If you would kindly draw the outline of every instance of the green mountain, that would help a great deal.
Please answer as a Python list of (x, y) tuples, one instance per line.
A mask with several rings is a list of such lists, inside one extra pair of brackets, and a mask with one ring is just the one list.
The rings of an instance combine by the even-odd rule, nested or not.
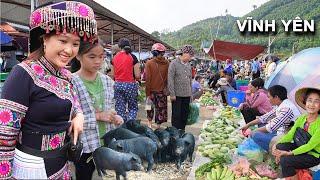
[[(236, 22), (239, 18), (241, 22), (248, 17), (251, 17), (256, 20), (270, 20), (274, 19), (278, 24), (277, 28), (278, 32), (270, 35), (270, 39), (274, 41), (270, 47), (271, 53), (274, 53), (282, 57), (286, 56), (286, 57), (290, 56), (293, 51), (297, 52), (306, 48), (320, 46), (320, 0), (271, 0), (242, 17), (234, 17), (230, 15), (214, 17), (199, 21), (184, 27), (177, 31), (172, 32), (160, 33), (160, 38), (164, 41), (176, 48), (180, 47), (184, 44), (191, 44), (200, 52), (202, 47), (210, 46), (212, 39), (216, 39), (242, 43), (247, 43), (258, 44), (268, 46), (269, 34), (240, 33)], [(311, 33), (307, 34), (285, 33), (280, 20), (292, 20), (298, 16), (304, 20), (315, 20), (316, 33), (312, 34)]]

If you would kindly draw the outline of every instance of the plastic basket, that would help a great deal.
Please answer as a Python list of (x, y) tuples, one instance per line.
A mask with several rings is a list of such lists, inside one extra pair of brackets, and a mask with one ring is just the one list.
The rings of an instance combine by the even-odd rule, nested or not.
[(245, 101), (245, 92), (237, 90), (233, 91), (228, 91), (227, 94), (227, 101), (228, 105), (232, 106), (233, 107), (239, 107), (239, 105)]
[(320, 170), (319, 170), (315, 172), (314, 171), (312, 175), (314, 180), (319, 180), (320, 178)]
[(240, 91), (244, 91), (244, 92), (248, 90), (248, 86), (240, 86), (239, 89)]
[(249, 84), (249, 80), (236, 80), (236, 87), (238, 91), (240, 88), (240, 86), (247, 86)]

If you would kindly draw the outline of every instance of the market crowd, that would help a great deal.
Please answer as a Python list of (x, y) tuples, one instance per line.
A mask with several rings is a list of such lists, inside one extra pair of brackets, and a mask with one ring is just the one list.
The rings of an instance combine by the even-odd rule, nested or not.
[[(145, 89), (147, 98), (154, 105), (146, 111), (150, 128), (155, 120), (158, 131), (153, 131), (137, 122), (139, 81), (141, 80), (141, 69), (139, 61), (132, 52), (131, 43), (127, 38), (121, 38), (117, 45), (113, 47), (113, 56), (110, 69), (105, 70), (105, 52), (102, 41), (97, 34), (97, 24), (92, 8), (82, 3), (73, 1), (54, 3), (47, 4), (39, 7), (30, 14), (30, 53), (25, 60), (13, 67), (3, 87), (0, 104), (0, 179), (71, 179), (69, 163), (74, 162), (76, 179), (91, 179), (95, 168), (101, 176), (105, 169), (116, 168), (117, 179), (128, 170), (139, 170), (141, 165), (140, 157), (146, 158), (148, 162), (148, 172), (152, 167), (154, 154), (160, 147), (164, 148), (157, 137), (151, 135), (172, 132), (179, 132), (176, 142), (188, 140), (188, 150), (183, 150), (192, 158), (194, 146), (194, 136), (185, 132), (186, 123), (189, 109), (189, 104), (192, 100), (192, 74), (191, 67), (189, 62), (196, 52), (191, 45), (184, 45), (175, 59), (170, 62), (165, 57), (166, 47), (158, 42), (151, 47), (152, 58), (145, 65)], [(113, 143), (116, 149), (121, 141), (109, 142), (107, 133), (117, 129), (139, 139), (134, 145), (141, 144), (142, 149), (134, 150), (152, 154), (145, 157), (137, 152), (140, 158), (134, 154), (112, 151), (107, 148), (95, 152), (106, 143)], [(167, 102), (167, 96), (172, 102), (172, 126), (165, 132), (159, 129), (161, 124), (168, 121)], [(137, 130), (137, 126), (145, 130), (144, 135), (151, 138), (146, 139), (124, 128)], [(182, 157), (177, 164), (179, 168), (186, 157)], [(100, 163), (101, 156), (111, 158)], [(66, 68), (71, 67), (72, 73)], [(118, 161), (123, 163), (114, 165)], [(97, 154), (102, 155), (96, 159)], [(120, 154), (118, 158), (111, 160)], [(95, 161), (89, 160), (93, 157)]]
[[(76, 179), (91, 179), (94, 170), (102, 171), (90, 159), (95, 151), (103, 145), (105, 134), (123, 125), (134, 126), (137, 119), (139, 82), (144, 78), (145, 82), (146, 99), (153, 105), (147, 109), (148, 127), (152, 127), (153, 120), (157, 129), (168, 120), (168, 96), (172, 104), (172, 112), (171, 125), (183, 134), (182, 140), (190, 138), (185, 132), (190, 102), (201, 97), (206, 87), (214, 89), (214, 96), (220, 96), (222, 103), (226, 105), (227, 92), (236, 89), (236, 79), (251, 79), (246, 92), (246, 101), (239, 106), (247, 124), (241, 129), (245, 132), (253, 125), (260, 126), (249, 135), (257, 144), (274, 155), (281, 166), (283, 177), (294, 177), (297, 169), (310, 168), (320, 163), (320, 116), (320, 87), (306, 87), (296, 92), (296, 103), (307, 112), (301, 115), (294, 103), (288, 99), (285, 87), (277, 85), (264, 90), (264, 79), (268, 79), (275, 69), (279, 59), (275, 58), (268, 58), (262, 62), (257, 58), (249, 62), (234, 62), (228, 59), (224, 64), (217, 61), (202, 63), (191, 62), (195, 54), (195, 49), (190, 45), (184, 45), (176, 54), (174, 59), (169, 62), (165, 55), (166, 47), (158, 42), (151, 47), (152, 57), (143, 64), (143, 71), (141, 71), (141, 63), (132, 52), (131, 43), (126, 37), (119, 40), (117, 47), (113, 47), (113, 56), (110, 69), (104, 70), (105, 53), (102, 41), (97, 34), (97, 23), (94, 18), (94, 12), (90, 7), (79, 2), (68, 1), (39, 7), (30, 15), (30, 53), (28, 58), (13, 68), (3, 87), (0, 103), (0, 179), (71, 179), (68, 161), (75, 161)], [(78, 65), (72, 68), (72, 74), (66, 68), (72, 60)], [(308, 137), (304, 142), (296, 142), (297, 136)], [(130, 161), (138, 162), (137, 157), (130, 155)], [(150, 160), (148, 169), (152, 166), (154, 160)], [(147, 144), (151, 150), (153, 145)]]

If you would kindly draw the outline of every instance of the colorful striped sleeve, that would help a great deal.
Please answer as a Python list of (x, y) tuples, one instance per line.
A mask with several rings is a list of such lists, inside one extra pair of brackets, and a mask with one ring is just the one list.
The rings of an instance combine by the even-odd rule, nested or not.
[(19, 66), (14, 66), (16, 67), (12, 70), (3, 87), (0, 102), (0, 179), (10, 179), (12, 175), (13, 164), (12, 164), (15, 152), (15, 147), (17, 143), (22, 121), (24, 120), (28, 108), (30, 96), (30, 87), (33, 82), (31, 78), (24, 69)]
[(258, 118), (261, 123), (268, 123), (268, 121), (275, 117), (276, 117), (276, 109), (272, 109), (271, 111), (263, 115)]
[(270, 121), (268, 123), (266, 126), (267, 131), (269, 132), (273, 132), (275, 131), (286, 123), (290, 121), (294, 116), (293, 111), (289, 108), (282, 108), (277, 116)]

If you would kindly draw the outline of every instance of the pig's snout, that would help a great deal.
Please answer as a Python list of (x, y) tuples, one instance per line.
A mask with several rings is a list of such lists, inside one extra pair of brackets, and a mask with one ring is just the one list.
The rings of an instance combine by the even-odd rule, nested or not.
[(175, 150), (176, 154), (182, 154), (182, 149), (180, 148), (178, 148)]
[(144, 167), (141, 165), (143, 164), (139, 164), (138, 169), (136, 170), (140, 171), (144, 171)]

